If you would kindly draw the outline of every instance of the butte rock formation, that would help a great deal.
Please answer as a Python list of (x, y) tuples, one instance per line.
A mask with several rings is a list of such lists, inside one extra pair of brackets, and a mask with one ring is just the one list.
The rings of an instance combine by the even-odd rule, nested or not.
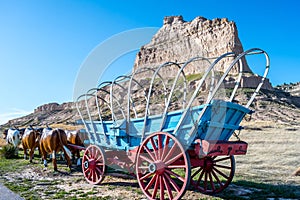
[[(238, 36), (238, 31), (235, 22), (230, 21), (226, 18), (209, 20), (203, 17), (198, 17), (189, 22), (184, 21), (183, 16), (170, 16), (164, 18), (163, 25), (153, 37), (150, 43), (142, 46), (136, 57), (134, 68), (146, 66), (157, 66), (165, 62), (176, 62), (180, 63), (197, 56), (201, 56), (209, 58), (215, 58), (227, 52), (234, 52), (238, 54), (244, 51), (240, 40)], [(260, 78), (254, 75), (245, 60), (243, 60), (243, 71), (248, 75), (244, 75), (241, 82), (241, 86), (250, 88), (255, 87), (260, 80)], [(217, 71), (225, 71), (234, 58), (232, 57), (223, 60), (217, 67)], [(197, 66), (193, 66), (187, 70), (186, 74), (192, 74), (202, 72), (206, 69), (201, 69)], [(271, 85), (267, 80), (263, 88), (271, 90), (273, 89)], [(239, 72), (237, 67), (231, 71), (232, 74)], [(163, 72), (163, 76), (168, 76), (171, 72)]]

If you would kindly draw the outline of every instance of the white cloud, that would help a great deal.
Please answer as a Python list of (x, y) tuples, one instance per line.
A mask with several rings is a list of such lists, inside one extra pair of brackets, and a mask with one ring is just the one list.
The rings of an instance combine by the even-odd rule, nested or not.
[(24, 116), (29, 114), (32, 112), (23, 110), (22, 109), (12, 108), (11, 111), (5, 112), (7, 113), (0, 114), (0, 125), (8, 122), (9, 120)]

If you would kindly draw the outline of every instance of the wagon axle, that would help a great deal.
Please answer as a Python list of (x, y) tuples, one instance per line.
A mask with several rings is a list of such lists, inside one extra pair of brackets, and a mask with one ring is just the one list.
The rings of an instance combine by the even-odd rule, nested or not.
[(95, 159), (88, 159), (90, 160), (86, 160), (83, 164), (85, 169), (89, 169), (88, 168), (92, 170), (95, 170), (96, 168), (96, 163)]
[(164, 173), (166, 166), (164, 162), (160, 161), (157, 161), (154, 163), (149, 164), (148, 169), (150, 173), (155, 173), (160, 175)]

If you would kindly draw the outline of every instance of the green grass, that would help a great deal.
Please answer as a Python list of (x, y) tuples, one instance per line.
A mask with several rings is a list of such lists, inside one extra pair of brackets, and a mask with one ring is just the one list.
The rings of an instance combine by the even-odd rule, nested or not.
[(192, 74), (186, 75), (186, 79), (188, 82), (196, 80), (200, 80), (202, 78), (203, 74), (201, 73), (197, 73), (199, 74)]
[(65, 196), (71, 194), (63, 190), (59, 190), (61, 191), (58, 191), (54, 194), (53, 199), (65, 199)]
[(29, 161), (23, 159), (23, 154), (19, 152), (19, 155), (17, 159), (5, 159), (4, 157), (0, 157), (0, 174), (3, 174), (9, 172), (13, 172), (18, 171), (25, 167), (25, 166), (29, 164)]

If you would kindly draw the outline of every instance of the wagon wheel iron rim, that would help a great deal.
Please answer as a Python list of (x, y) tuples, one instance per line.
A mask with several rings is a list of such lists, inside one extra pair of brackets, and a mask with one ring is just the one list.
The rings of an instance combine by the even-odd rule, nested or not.
[(105, 159), (104, 150), (100, 147), (95, 145), (91, 145), (89, 146), (88, 146), (84, 153), (82, 160), (82, 169), (85, 179), (91, 184), (95, 184), (93, 185), (99, 184), (102, 182), (105, 176), (104, 175), (106, 167), (105, 166)]
[(194, 167), (192, 167), (191, 185), (197, 190), (203, 193), (209, 194), (216, 193), (223, 191), (231, 182), (233, 178), (235, 171), (235, 160), (233, 155), (229, 156), (218, 156), (206, 157), (202, 158), (203, 160), (203, 165)]
[(138, 182), (141, 189), (148, 199), (180, 199), (184, 194), (189, 185), (191, 176), (189, 155), (188, 155), (183, 147), (177, 139), (171, 134), (162, 132), (158, 132), (151, 135), (143, 141), (137, 153), (136, 166), (136, 173)]

